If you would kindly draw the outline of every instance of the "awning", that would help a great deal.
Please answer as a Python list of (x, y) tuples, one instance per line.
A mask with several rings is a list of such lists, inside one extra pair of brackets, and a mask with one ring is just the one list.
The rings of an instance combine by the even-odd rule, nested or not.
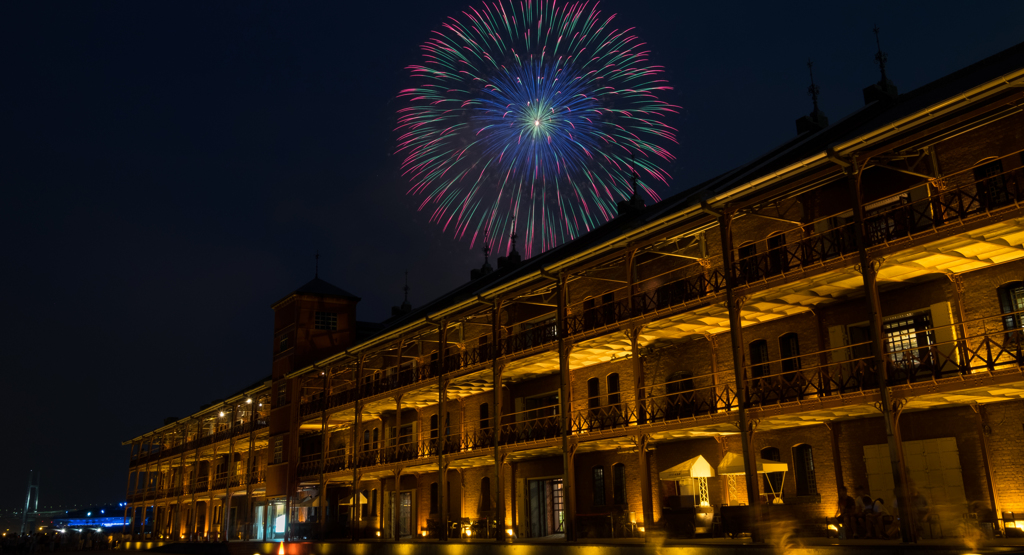
[(703, 478), (715, 476), (715, 471), (708, 461), (703, 456), (699, 455), (663, 471), (659, 473), (660, 480), (669, 481), (677, 481), (692, 478)]
[[(742, 456), (735, 453), (727, 453), (720, 464), (718, 466), (717, 471), (719, 475), (741, 475), (745, 474), (745, 470)], [(788, 470), (788, 466), (786, 463), (762, 459), (759, 456), (756, 460), (757, 473), (780, 472), (784, 472)]]
[(319, 507), (319, 496), (311, 496), (305, 498), (296, 504), (295, 506), (300, 507)]
[[(352, 494), (338, 501), (340, 505), (352, 505)], [(358, 501), (361, 504), (367, 504), (368, 500), (366, 496), (361, 492), (359, 492), (359, 496)]]

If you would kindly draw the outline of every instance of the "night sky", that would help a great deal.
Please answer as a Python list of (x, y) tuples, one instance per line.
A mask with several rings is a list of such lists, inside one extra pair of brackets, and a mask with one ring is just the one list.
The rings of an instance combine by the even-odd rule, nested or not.
[[(42, 505), (123, 501), (128, 453), (119, 443), (160, 426), (165, 416), (186, 416), (213, 399), (225, 397), (270, 373), (272, 320), (271, 304), (313, 277), (315, 251), (321, 252), (319, 276), (361, 297), (360, 320), (382, 321), (402, 299), (403, 271), (409, 270), (410, 302), (416, 307), (468, 280), (482, 256), (429, 223), (399, 175), (394, 152), (396, 93), (410, 84), (405, 67), (419, 61), (418, 46), (443, 19), (469, 4), (464, 0), (323, 3), (0, 2), (0, 223), (5, 248), (0, 271), (0, 390), (3, 419), (0, 455), (0, 508), (23, 504), (29, 468), (42, 471)], [(862, 105), (861, 89), (878, 79), (872, 25), (879, 24), (890, 77), (903, 93), (1024, 40), (1024, 2), (771, 2), (688, 2), (681, 0), (607, 0), (601, 8), (619, 14), (618, 26), (632, 26), (652, 49), (651, 63), (667, 66), (674, 91), (667, 99), (682, 107), (671, 194), (723, 172), (795, 136), (794, 120), (810, 111), (806, 59), (814, 58), (821, 108), (834, 123)]]

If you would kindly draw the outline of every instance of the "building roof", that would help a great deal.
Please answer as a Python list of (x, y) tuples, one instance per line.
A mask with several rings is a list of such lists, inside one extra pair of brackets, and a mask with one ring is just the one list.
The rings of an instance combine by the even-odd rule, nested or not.
[[(969, 100), (966, 93), (984, 85), (1000, 80), (1008, 84), (1007, 76), (1024, 68), (1024, 42), (886, 102), (873, 102), (823, 129), (799, 135), (747, 163), (698, 185), (684, 190), (644, 209), (624, 214), (577, 238), (515, 265), (506, 265), (487, 275), (471, 281), (409, 312), (376, 325), (363, 323), (355, 345), (327, 359), (331, 360), (362, 349), (403, 328), (421, 323), (467, 301), (484, 301), (504, 286), (540, 272), (549, 272), (606, 245), (616, 245), (628, 240), (630, 235), (655, 223), (671, 219), (689, 221), (688, 211), (714, 198), (728, 198), (731, 191), (741, 191), (746, 184), (771, 177), (795, 167), (808, 169), (808, 161), (842, 145), (863, 144), (866, 136), (875, 137), (886, 130), (905, 131), (913, 127), (903, 119), (927, 111), (931, 125), (941, 120), (931, 118), (959, 99)], [(283, 298), (277, 304), (295, 294), (304, 294), (339, 297), (360, 301), (357, 297), (318, 278), (314, 279)]]
[[(661, 220), (678, 218), (707, 199), (741, 189), (745, 184), (774, 175), (796, 165), (807, 169), (806, 161), (816, 156), (824, 157), (825, 153), (839, 145), (863, 140), (864, 136), (888, 129), (896, 129), (898, 123), (909, 116), (951, 103), (951, 99), (966, 97), (966, 92), (999, 79), (1006, 81), (1006, 76), (1024, 67), (1024, 42), (888, 101), (870, 103), (827, 128), (797, 136), (754, 160), (638, 211), (621, 215), (581, 236), (514, 266), (507, 266), (463, 285), (403, 315), (384, 322), (378, 333), (351, 347), (356, 350), (368, 343), (471, 299), (483, 299), (484, 295), (534, 273), (551, 269), (603, 245), (619, 243), (634, 231)], [(909, 123), (899, 129), (910, 128)]]
[(293, 295), (301, 294), (308, 295), (345, 298), (357, 302), (362, 299), (344, 290), (317, 277), (314, 279), (284, 297), (275, 303), (275, 306)]

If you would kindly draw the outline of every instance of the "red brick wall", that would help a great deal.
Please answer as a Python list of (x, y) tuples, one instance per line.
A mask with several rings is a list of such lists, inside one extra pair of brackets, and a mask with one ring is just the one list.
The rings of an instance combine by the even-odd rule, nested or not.
[(995, 486), (997, 509), (1001, 512), (1024, 512), (1024, 436), (1024, 404), (1020, 401), (1009, 401), (984, 406), (983, 410), (989, 430), (986, 437), (988, 443), (993, 482)]

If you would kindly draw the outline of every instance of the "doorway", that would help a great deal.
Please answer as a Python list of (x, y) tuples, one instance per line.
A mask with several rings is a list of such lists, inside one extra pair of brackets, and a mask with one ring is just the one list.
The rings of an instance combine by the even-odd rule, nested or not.
[(395, 492), (390, 491), (386, 498), (387, 502), (386, 513), (387, 517), (385, 537), (392, 538), (397, 531), (398, 538), (413, 536), (413, 491), (401, 491), (397, 493), (397, 500)]
[(399, 492), (399, 537), (407, 537), (412, 535), (412, 492)]
[(529, 523), (530, 537), (538, 538), (557, 534), (564, 533), (564, 509), (563, 482), (561, 478), (537, 479), (528, 481), (529, 508)]

